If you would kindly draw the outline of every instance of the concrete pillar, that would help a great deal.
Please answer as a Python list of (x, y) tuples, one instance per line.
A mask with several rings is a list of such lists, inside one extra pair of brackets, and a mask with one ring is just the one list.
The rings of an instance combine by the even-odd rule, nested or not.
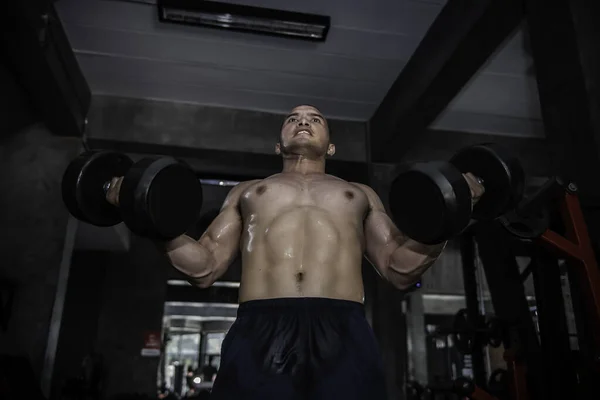
[[(6, 286), (14, 288), (14, 301), (5, 331), (0, 331), (0, 353), (25, 356), (33, 366), (34, 381), (38, 382), (43, 374), (45, 359), (48, 367), (54, 362), (52, 347), (47, 351), (51, 322), (56, 326), (60, 323), (60, 318), (52, 320), (53, 312), (56, 318), (60, 316), (60, 298), (57, 304), (57, 309), (53, 311), (57, 290), (66, 277), (64, 273), (59, 279), (62, 257), (70, 257), (70, 248), (74, 235), (67, 235), (68, 214), (61, 197), (61, 177), (68, 163), (78, 153), (80, 141), (74, 138), (61, 138), (53, 136), (41, 125), (35, 125), (0, 139), (0, 185), (2, 193), (0, 197), (0, 252), (3, 257), (0, 267), (0, 278)], [(68, 268), (68, 261), (64, 266)]]

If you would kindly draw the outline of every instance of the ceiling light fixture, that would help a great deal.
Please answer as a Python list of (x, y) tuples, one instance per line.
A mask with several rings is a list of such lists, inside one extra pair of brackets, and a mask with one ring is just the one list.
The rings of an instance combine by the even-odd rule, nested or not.
[(294, 12), (250, 6), (207, 1), (189, 0), (157, 0), (159, 21), (183, 24), (257, 33), (316, 41), (325, 41), (330, 26), (330, 17), (312, 14)]

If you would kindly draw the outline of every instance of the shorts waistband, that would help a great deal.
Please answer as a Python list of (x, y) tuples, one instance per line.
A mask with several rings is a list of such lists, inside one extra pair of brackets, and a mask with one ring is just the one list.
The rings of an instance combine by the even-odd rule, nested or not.
[(258, 312), (263, 313), (274, 312), (279, 313), (292, 312), (296, 312), (304, 310), (322, 310), (331, 309), (351, 311), (358, 311), (364, 314), (364, 305), (359, 302), (347, 300), (327, 298), (308, 297), (300, 297), (296, 298), (280, 298), (252, 300), (240, 303), (238, 310), (238, 316), (247, 313)]

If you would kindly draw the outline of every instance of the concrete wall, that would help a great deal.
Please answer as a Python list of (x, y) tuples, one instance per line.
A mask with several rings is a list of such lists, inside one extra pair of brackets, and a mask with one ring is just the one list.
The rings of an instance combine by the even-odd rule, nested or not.
[[(89, 117), (89, 138), (100, 137), (106, 140), (123, 141), (132, 141), (142, 146), (146, 144), (244, 152), (263, 154), (274, 154), (274, 150), (285, 115), (205, 106), (192, 104), (124, 98), (109, 96), (94, 96)], [(332, 140), (336, 145), (335, 159), (350, 161), (366, 161), (366, 132), (364, 123), (343, 121), (331, 119), (329, 123), (332, 134)]]
[(0, 86), (2, 89), (0, 92), (0, 121), (2, 121), (2, 132), (0, 135), (5, 135), (10, 134), (17, 130), (21, 129), (30, 124), (38, 119), (33, 109), (31, 108), (29, 100), (23, 88), (19, 86), (13, 77), (13, 73), (4, 62), (0, 58)]
[(35, 125), (0, 139), (0, 184), (2, 191), (0, 198), (0, 251), (2, 258), (0, 265), (0, 279), (14, 286), (15, 296), (7, 331), (0, 331), (0, 353), (26, 356), (32, 364), (37, 384), (42, 374), (55, 298), (59, 282), (59, 274), (67, 230), (68, 215), (62, 201), (60, 185), (62, 174), (68, 163), (77, 154), (80, 142), (76, 139), (53, 137), (42, 125)]

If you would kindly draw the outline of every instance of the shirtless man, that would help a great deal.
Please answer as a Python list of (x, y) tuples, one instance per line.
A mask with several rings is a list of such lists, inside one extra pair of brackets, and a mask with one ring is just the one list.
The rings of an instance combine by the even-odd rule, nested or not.
[[(399, 289), (409, 288), (439, 256), (446, 243), (429, 246), (418, 243), (403, 235), (387, 215), (377, 194), (368, 186), (348, 182), (325, 173), (325, 158), (335, 154), (335, 146), (331, 143), (326, 119), (313, 106), (298, 106), (285, 119), (275, 151), (283, 158), (283, 172), (264, 179), (242, 182), (230, 191), (219, 214), (198, 241), (184, 235), (164, 245), (165, 251), (173, 266), (187, 275), (192, 283), (201, 288), (208, 288), (222, 275), (241, 250), (242, 270), (238, 315), (223, 343), (220, 369), (213, 387), (212, 399), (252, 399), (368, 399), (377, 400), (386, 398), (383, 368), (374, 335), (365, 317), (363, 308), (364, 292), (361, 269), (364, 254), (381, 276)], [(483, 189), (471, 175), (466, 174), (474, 200), (481, 196)], [(109, 201), (117, 203), (118, 184), (108, 195)]]

